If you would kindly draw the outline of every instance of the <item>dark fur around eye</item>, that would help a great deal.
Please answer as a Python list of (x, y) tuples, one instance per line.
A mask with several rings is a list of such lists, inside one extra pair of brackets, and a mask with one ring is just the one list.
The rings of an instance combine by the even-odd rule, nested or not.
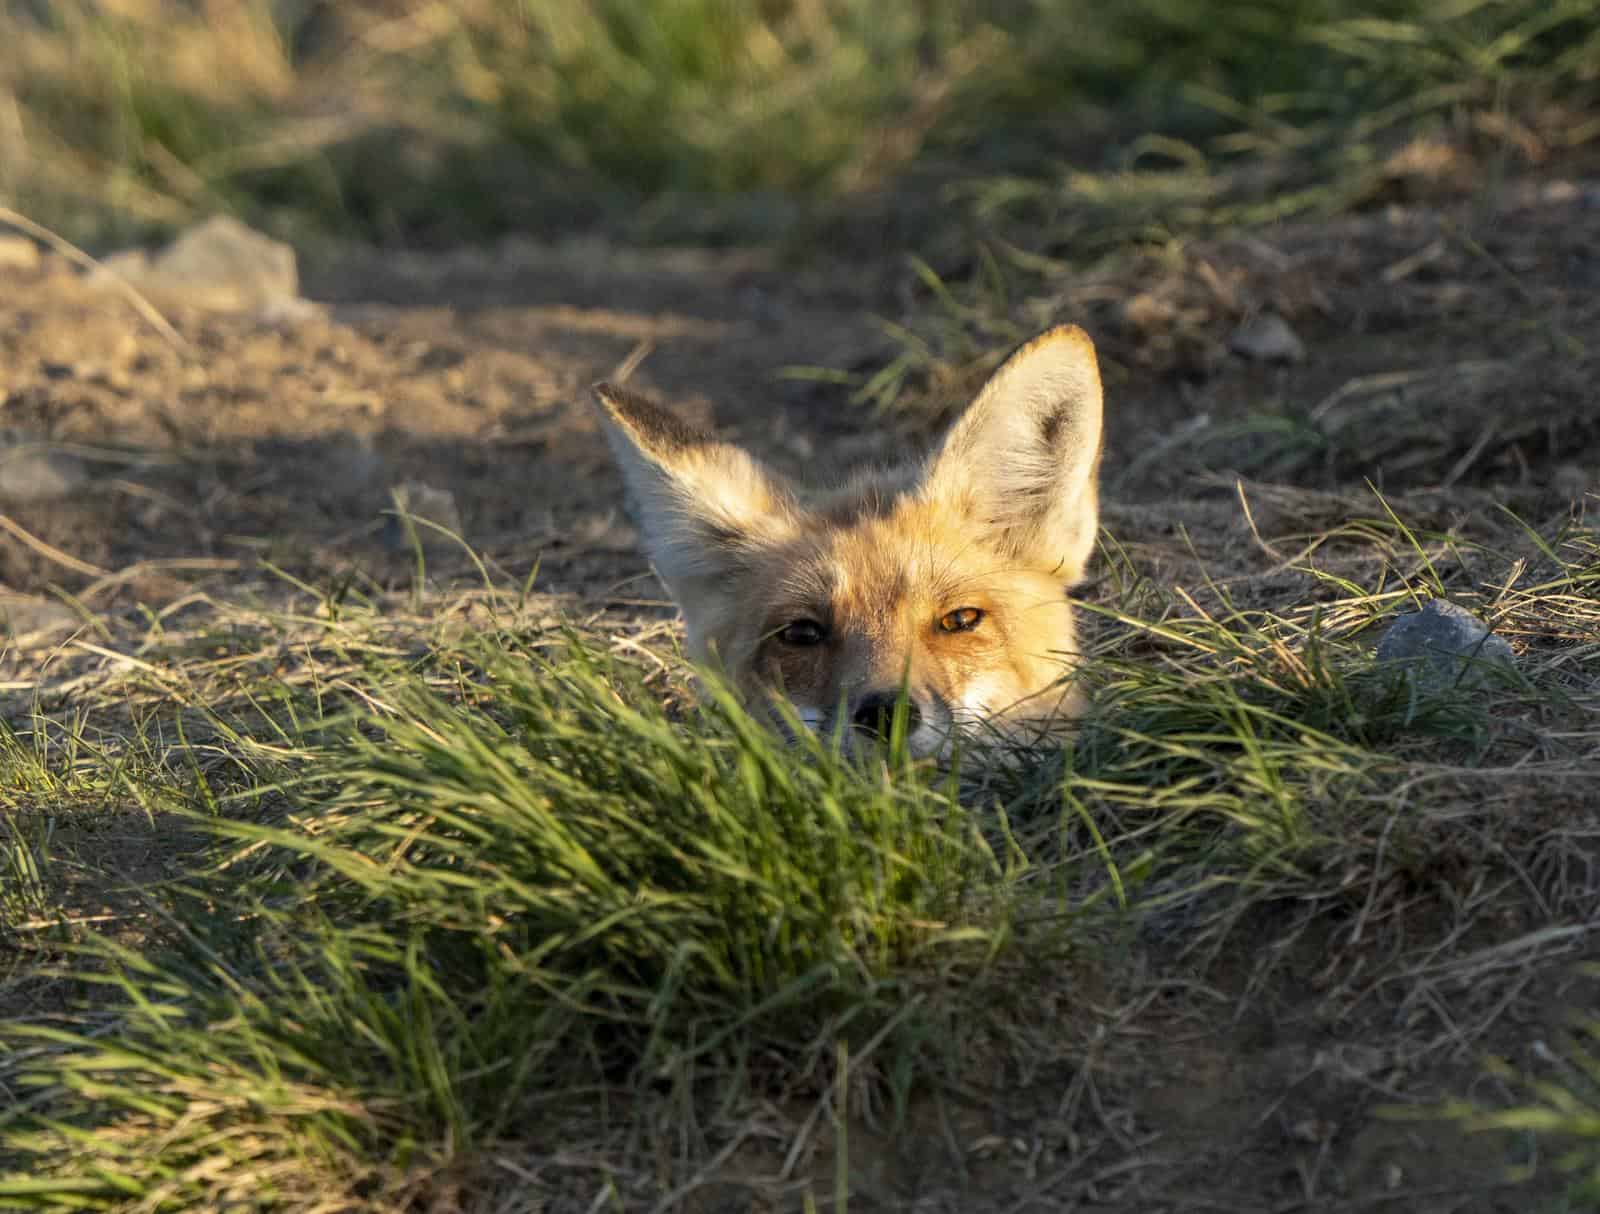
[(776, 637), (782, 644), (798, 647), (804, 647), (819, 644), (826, 636), (826, 630), (823, 625), (814, 620), (802, 618), (788, 623), (777, 630)]

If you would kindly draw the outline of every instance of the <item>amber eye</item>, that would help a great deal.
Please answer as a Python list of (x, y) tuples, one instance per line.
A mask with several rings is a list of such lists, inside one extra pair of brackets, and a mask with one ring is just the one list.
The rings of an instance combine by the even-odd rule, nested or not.
[(799, 647), (813, 646), (821, 642), (827, 635), (823, 625), (814, 620), (802, 618), (786, 624), (775, 633), (777, 638), (782, 644)]
[(984, 617), (985, 613), (980, 609), (972, 607), (961, 607), (946, 614), (939, 620), (939, 626), (942, 631), (948, 633), (966, 632), (975, 629)]

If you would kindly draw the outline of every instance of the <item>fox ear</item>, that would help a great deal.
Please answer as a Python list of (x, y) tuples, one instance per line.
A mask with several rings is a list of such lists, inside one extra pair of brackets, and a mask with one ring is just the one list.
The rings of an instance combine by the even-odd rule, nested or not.
[(989, 379), (965, 414), (955, 424), (932, 462), (922, 489), (925, 497), (960, 501), (980, 524), (998, 531), (1003, 547), (1020, 558), (1058, 568), (1065, 584), (1078, 581), (1094, 548), (1098, 526), (1098, 474), (1102, 437), (1102, 391), (1093, 343), (1082, 329), (1068, 324), (1047, 331), (1016, 350)]
[(608, 443), (621, 469), (635, 519), (642, 533), (647, 553), (680, 606), (687, 608), (701, 579), (724, 578), (753, 551), (790, 533), (796, 511), (793, 496), (785, 483), (742, 450), (703, 434), (669, 411), (630, 390), (602, 382), (594, 386)]

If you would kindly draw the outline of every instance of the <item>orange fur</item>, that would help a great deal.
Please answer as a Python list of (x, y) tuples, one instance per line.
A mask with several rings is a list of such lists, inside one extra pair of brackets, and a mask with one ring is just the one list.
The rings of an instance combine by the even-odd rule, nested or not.
[(985, 722), (1008, 735), (1034, 736), (1078, 711), (1078, 696), (1065, 677), (1078, 656), (1072, 611), (1064, 591), (1081, 579), (1097, 535), (1102, 400), (1093, 344), (1080, 328), (1062, 325), (1024, 345), (1001, 366), (929, 460), (867, 476), (810, 500), (740, 449), (697, 432), (670, 413), (625, 389), (597, 385), (607, 436), (620, 464), (650, 557), (685, 616), (692, 656), (720, 665), (753, 703), (776, 691), (811, 727), (850, 738), (883, 730), (885, 710), (904, 685), (914, 718), (907, 735), (914, 754), (942, 753), (954, 737)]

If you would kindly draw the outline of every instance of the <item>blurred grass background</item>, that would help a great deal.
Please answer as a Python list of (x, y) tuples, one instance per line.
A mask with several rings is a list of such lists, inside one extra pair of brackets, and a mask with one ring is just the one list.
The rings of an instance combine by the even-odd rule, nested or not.
[(1373, 195), (1387, 159), (1421, 131), (1532, 160), (1600, 140), (1600, 10), (1588, 0), (1114, 0), (355, 0), (10, 0), (0, 11), (0, 199), (91, 243), (162, 231), (220, 209), (292, 238), (331, 234), (390, 242), (453, 242), (517, 230), (546, 234), (598, 226), (649, 239), (765, 240), (803, 220), (891, 212), (912, 226), (1012, 213), (1035, 225), (1063, 191), (1093, 189), (1085, 176), (1154, 169), (1180, 184), (1175, 191), (1143, 189), (1139, 221), (1178, 225), (1225, 201), (1341, 206)]

